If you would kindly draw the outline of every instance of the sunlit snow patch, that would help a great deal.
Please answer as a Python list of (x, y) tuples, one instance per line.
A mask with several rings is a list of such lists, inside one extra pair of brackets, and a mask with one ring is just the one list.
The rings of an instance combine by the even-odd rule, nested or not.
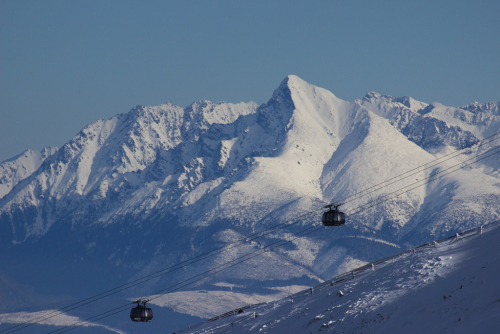
[[(70, 326), (81, 321), (81, 319), (77, 317), (64, 314), (59, 314), (52, 317), (52, 313), (59, 312), (56, 310), (45, 310), (47, 311), (31, 312), (20, 312), (12, 313), (0, 314), (0, 324), (23, 324), (28, 323), (32, 321), (39, 325), (48, 325), (64, 327), (66, 326)], [(85, 322), (79, 325), (86, 327), (101, 327), (113, 332), (121, 334), (125, 334), (125, 332), (119, 330), (108, 326), (94, 323)], [(46, 317), (50, 317), (51, 318), (43, 319)]]

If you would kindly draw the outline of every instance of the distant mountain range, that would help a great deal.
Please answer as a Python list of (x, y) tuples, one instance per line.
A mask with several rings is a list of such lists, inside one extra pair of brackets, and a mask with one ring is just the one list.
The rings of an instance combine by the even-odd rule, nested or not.
[[(129, 112), (90, 124), (61, 148), (48, 147), (41, 152), (30, 150), (0, 164), (0, 268), (5, 275), (46, 294), (83, 296), (107, 285), (114, 286), (174, 264), (243, 237), (306, 214), (294, 225), (137, 287), (127, 294), (137, 296), (179, 281), (276, 240), (290, 235), (321, 221), (321, 216), (307, 213), (333, 202), (345, 202), (341, 208), (348, 216), (344, 227), (323, 229), (197, 284), (216, 291), (216, 282), (244, 283), (248, 292), (259, 292), (266, 286), (310, 285), (357, 266), (495, 219), (500, 216), (500, 158), (495, 150), (500, 140), (477, 144), (500, 131), (500, 102), (475, 103), (460, 107), (447, 107), (437, 103), (427, 104), (408, 97), (394, 97), (373, 92), (354, 102), (343, 101), (331, 93), (291, 75), (284, 79), (266, 104), (199, 101), (185, 108), (169, 103), (153, 107), (137, 106)], [(434, 160), (470, 146), (466, 153), (435, 165)], [(382, 187), (369, 188), (412, 170), (408, 178), (391, 180)], [(455, 165), (462, 168), (450, 173), (435, 174)], [(434, 175), (442, 177), (425, 184)]]

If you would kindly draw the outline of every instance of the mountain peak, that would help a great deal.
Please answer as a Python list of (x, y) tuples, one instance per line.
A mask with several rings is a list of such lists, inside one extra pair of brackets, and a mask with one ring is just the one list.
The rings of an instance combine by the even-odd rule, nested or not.
[[(445, 164), (460, 166), (451, 173), (438, 175), (439, 182), (428, 183), (447, 165), (418, 170), (408, 178), (398, 178), (397, 183), (383, 182), (430, 162), (452, 150), (471, 146), (479, 140), (468, 131), (496, 131), (500, 127), (494, 118), (476, 121), (470, 114), (456, 109), (435, 110), (425, 117), (404, 106), (414, 104), (411, 99), (382, 96), (378, 99), (350, 103), (339, 99), (327, 90), (310, 84), (291, 74), (283, 80), (268, 103), (258, 106), (254, 103), (196, 102), (185, 108), (172, 104), (138, 107), (129, 112), (90, 124), (60, 149), (47, 158), (31, 150), (12, 163), (0, 163), (0, 204), (0, 267), (15, 271), (20, 262), (24, 268), (18, 276), (24, 284), (60, 295), (76, 286), (103, 286), (101, 277), (110, 278), (106, 285), (115, 286), (155, 272), (160, 268), (209, 251), (214, 247), (300, 216), (296, 225), (282, 224), (286, 230), (274, 230), (273, 234), (194, 265), (190, 270), (201, 272), (221, 263), (265, 246), (277, 238), (288, 238), (303, 229), (319, 223), (318, 208), (350, 196), (345, 208), (350, 213), (345, 228), (323, 230), (313, 235), (297, 234), (303, 237), (287, 247), (267, 252), (234, 270), (222, 271), (198, 287), (207, 291), (220, 291), (221, 287), (211, 288), (217, 282), (245, 282), (244, 291), (255, 293), (267, 288), (301, 284), (312, 284), (380, 257), (390, 256), (398, 248), (438, 239), (456, 229), (466, 230), (497, 218), (500, 209), (490, 204), (500, 202), (500, 190), (497, 186), (500, 166), (493, 156), (486, 162), (477, 160), (470, 171), (458, 156)], [(156, 291), (173, 281), (184, 280), (188, 271), (152, 281), (127, 296), (134, 297)], [(95, 285), (89, 281), (95, 268), (103, 269)], [(489, 151), (471, 149), (467, 160)], [(363, 191), (378, 184), (386, 185), (368, 193)], [(54, 271), (63, 275), (56, 280), (52, 278)], [(416, 180), (415, 187), (405, 192)]]
[(374, 91), (372, 91), (368, 92), (365, 96), (364, 99), (378, 99), (383, 96), (382, 95)]
[(280, 84), (280, 86), (274, 91), (276, 92), (277, 91), (281, 92), (285, 90), (289, 90), (290, 92), (297, 91), (304, 91), (311, 87), (317, 87), (313, 85), (312, 85), (295, 75), (288, 75), (288, 76), (284, 78)]
[(18, 155), (10, 159), (0, 162), (0, 198), (2, 198), (10, 192), (18, 183), (27, 178), (39, 168), (46, 159), (56, 153), (58, 149), (55, 147), (49, 146), (44, 148), (41, 152), (35, 150), (29, 149)]
[(299, 100), (304, 100), (328, 99), (328, 100), (332, 99), (338, 102), (345, 102), (345, 101), (338, 99), (334, 94), (327, 90), (311, 84), (302, 79), (295, 75), (288, 75), (281, 83), (279, 87), (274, 91), (273, 97), (271, 100), (278, 94), (294, 96), (293, 100), (296, 102)]
[(282, 81), (286, 81), (289, 85), (310, 85), (310, 84), (305, 81), (297, 76), (295, 75), (289, 75)]
[(339, 99), (328, 90), (310, 84), (295, 75), (288, 75), (275, 90), (270, 100), (259, 109), (259, 121), (262, 126), (271, 130), (277, 127), (289, 126), (288, 123), (294, 113), (310, 114), (312, 113), (316, 114), (316, 121), (323, 117), (330, 117), (332, 110), (338, 110), (340, 106), (346, 102)]
[(280, 84), (274, 91), (272, 96), (269, 102), (268, 103), (272, 101), (273, 100), (280, 99), (277, 97), (281, 96), (283, 97), (286, 96), (290, 96), (291, 90), (291, 88), (301, 85), (299, 84), (302, 82), (306, 84), (303, 80), (294, 75), (289, 75), (283, 79)]
[(475, 114), (480, 112), (484, 112), (489, 113), (496, 115), (500, 115), (500, 101), (496, 102), (495, 101), (483, 103), (480, 103), (476, 101), (474, 101), (474, 102), (468, 105), (458, 107), (461, 109), (469, 111)]
[(333, 95), (331, 92), (311, 84), (302, 79), (295, 75), (288, 75), (282, 82), (280, 85), (279, 89), (284, 87), (288, 88), (291, 92), (312, 92), (314, 96), (315, 94), (316, 96), (316, 90), (319, 89), (323, 91), (328, 93), (329, 95)]

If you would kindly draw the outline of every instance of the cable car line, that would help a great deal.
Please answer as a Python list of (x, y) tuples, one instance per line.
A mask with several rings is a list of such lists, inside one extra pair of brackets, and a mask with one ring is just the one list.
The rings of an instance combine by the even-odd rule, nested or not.
[[(153, 273), (147, 275), (122, 285), (69, 305), (44, 315), (1, 331), (0, 332), (1, 333), (26, 325), (23, 327), (17, 330), (22, 329), (39, 322), (56, 316), (68, 311), (81, 307), (117, 293), (161, 276), (183, 268), (190, 265), (238, 246), (249, 242), (300, 222), (299, 219), (317, 212), (324, 209), (320, 208), (308, 212), (299, 216), (261, 231), (239, 239), (236, 241), (199, 255)], [(190, 263), (184, 264), (184, 263), (191, 261)], [(262, 235), (261, 233), (268, 231)]]
[[(404, 192), (407, 192), (421, 186), (433, 181), (434, 180), (444, 176), (443, 174), (442, 176), (433, 178), (434, 179), (429, 180), (425, 183), (418, 185), (419, 186), (413, 188), (406, 191)], [(464, 162), (474, 159), (494, 150), (500, 146), (498, 146), (483, 153), (482, 154), (467, 160)], [(442, 171), (441, 171), (437, 173), (441, 173), (449, 169), (457, 166), (458, 165), (462, 165), (465, 163), (463, 162), (460, 163), (455, 165)], [(392, 193), (388, 194), (383, 197), (382, 198), (386, 197), (390, 195), (408, 187), (408, 186), (401, 188)], [(471, 164), (484, 159), (492, 155), (496, 154), (496, 152), (494, 153), (481, 159), (474, 161), (469, 164)], [(128, 287), (127, 288), (146, 282), (148, 280), (144, 280)], [(98, 299), (93, 300), (85, 304), (87, 304), (96, 301), (110, 295), (106, 295)], [(368, 207), (349, 215), (354, 215), (364, 210), (365, 209), (370, 208)], [(377, 205), (386, 201), (390, 199), (391, 198), (389, 198), (379, 203), (376, 203), (370, 207)], [(47, 317), (45, 318), (40, 320), (36, 322), (32, 322), (32, 324), (37, 323), (42, 320), (44, 320), (52, 317)], [(376, 201), (381, 199), (378, 199), (367, 203), (362, 206), (358, 207), (359, 208), (364, 206), (375, 201)], [(454, 170), (444, 175), (447, 175), (457, 170)], [(417, 183), (421, 182), (421, 181), (408, 185), (410, 186)], [(16, 327), (12, 327), (6, 330), (14, 329)], [(255, 235), (256, 235), (263, 232), (262, 231), (254, 234)], [(152, 279), (162, 275), (159, 275), (149, 279)], [(247, 239), (249, 237), (245, 238), (240, 239), (240, 240)], [(398, 196), (402, 194), (403, 193), (399, 194), (394, 195)], [(271, 230), (268, 234), (272, 232), (275, 232)], [(180, 268), (174, 269), (176, 270), (181, 268), (183, 267), (178, 267)], [(308, 214), (305, 214), (300, 217), (302, 217)], [(222, 248), (226, 247), (228, 245), (221, 247)], [(272, 227), (268, 229), (267, 230), (274, 228)], [(290, 226), (292, 224), (290, 224), (286, 226)], [(22, 328), (26, 328), (28, 326), (26, 326)], [(278, 226), (283, 224), (278, 224), (280, 225), (275, 225)], [(204, 254), (211, 253), (209, 252), (208, 252)], [(119, 291), (115, 291), (114, 293), (118, 292)], [(81, 305), (77, 307), (84, 306), (82, 305)], [(63, 312), (59, 312), (58, 314), (59, 314)], [(57, 314), (53, 315), (53, 316), (57, 315)], [(436, 176), (437, 174), (433, 175)], [(292, 219), (293, 220), (288, 220), (290, 221), (294, 220)]]
[[(150, 299), (151, 300), (155, 299), (172, 292), (210, 276), (214, 275), (219, 272), (223, 271), (235, 265), (248, 260), (254, 257), (258, 256), (267, 251), (267, 248), (272, 245), (284, 240), (282, 239), (263, 248), (246, 254), (234, 260), (216, 267), (186, 280), (152, 294), (144, 298), (151, 297), (158, 293), (170, 289), (178, 284), (187, 283), (170, 291), (165, 292), (155, 297)], [(393, 197), (395, 197), (427, 184), (435, 180), (462, 169), (458, 168), (443, 175), (438, 176), (436, 175), (459, 165), (463, 166), (465, 162), (475, 159), (499, 148), (500, 144), (487, 151), (477, 156), (438, 172), (439, 173), (434, 174), (432, 179), (430, 179), (423, 183), (420, 181), (414, 183), (406, 186), (382, 197), (387, 199), (381, 202), (376, 203), (369, 207), (365, 206), (377, 200), (375, 200), (368, 203), (357, 207), (362, 209), (349, 215), (355, 215), (369, 208), (389, 200), (392, 198), (386, 198), (391, 194), (395, 194)], [(117, 310), (119, 310), (111, 314), (106, 315), (98, 319), (92, 320), (95, 321), (123, 311), (121, 308), (130, 306), (128, 304), (121, 307), (81, 321), (81, 322), (85, 322), (101, 315)], [(210, 274), (207, 274), (214, 269), (217, 269), (259, 251), (262, 252), (249, 258), (242, 260), (235, 264), (228, 266)], [(496, 154), (497, 152), (493, 153), (480, 159), (473, 161), (465, 166), (472, 164)], [(406, 190), (401, 193), (397, 194), (396, 193), (417, 183), (421, 183), (413, 188)], [(292, 240), (288, 241), (283, 244), (294, 240), (316, 231), (323, 227), (322, 225), (320, 228), (316, 229), (309, 233), (297, 237)], [(187, 281), (204, 274), (208, 275), (188, 283)], [(308, 230), (318, 225), (313, 225), (313, 226), (302, 231), (296, 232), (293, 236)], [(56, 333), (58, 330), (51, 332), (46, 334)], [(73, 329), (71, 328), (59, 333), (61, 333)], [(281, 246), (281, 244), (272, 248), (271, 249)], [(77, 326), (81, 327), (82, 325)]]
[[(500, 138), (496, 138), (485, 141), (487, 139), (491, 137), (496, 136), (500, 134), (499, 132), (487, 137), (480, 142), (468, 146), (458, 151), (452, 152), (439, 158), (433, 160), (406, 172), (392, 178), (386, 180), (376, 185), (370, 187), (366, 189), (360, 191), (352, 195), (345, 197), (339, 201), (343, 201), (351, 197), (359, 195), (359, 194), (369, 190), (380, 185), (399, 177), (430, 164), (449, 156), (455, 154), (455, 155), (447, 159), (425, 168), (419, 172), (426, 170), (427, 169), (434, 166), (463, 154), (469, 154), (472, 150), (471, 146), (478, 145), (477, 149), (478, 148), (483, 145), (487, 143), (491, 142)], [(417, 174), (418, 172), (416, 172), (401, 179), (396, 181), (396, 182), (404, 179), (410, 176)], [(465, 152), (460, 152), (466, 149), (471, 149)], [(365, 196), (364, 194), (360, 196)], [(375, 189), (378, 190), (380, 189)]]
[[(205, 272), (197, 275), (175, 284), (140, 299), (149, 299), (149, 301), (156, 299), (199, 281), (223, 271), (261, 255), (269, 251), (324, 228), (324, 226), (320, 224), (316, 224), (311, 226), (292, 235), (274, 242), (263, 248), (253, 251), (233, 260), (220, 265)], [(128, 303), (100, 314), (63, 327), (47, 333), (45, 334), (61, 333), (81, 327), (86, 323), (94, 322), (101, 319), (105, 318), (117, 313), (130, 309), (130, 303)], [(297, 235), (312, 229), (313, 230), (301, 235)], [(195, 278), (204, 274), (205, 276), (192, 280)], [(285, 240), (293, 236), (297, 236), (292, 239)], [(255, 253), (258, 253), (250, 257), (247, 257)], [(279, 244), (273, 247), (269, 247), (276, 244)], [(212, 273), (215, 269), (220, 269)], [(178, 286), (175, 289), (171, 289), (176, 286)]]
[[(415, 182), (405, 186), (385, 195), (368, 202), (353, 209), (350, 212), (359, 208), (363, 209), (353, 213), (349, 213), (349, 215), (354, 215), (374, 206), (379, 205), (391, 199), (399, 196), (405, 193), (452, 173), (477, 162), (499, 153), (497, 150), (500, 146), (498, 145), (476, 156), (439, 171), (429, 177), (425, 183), (419, 184), (424, 180)], [(345, 222), (345, 213), (341, 212), (337, 209), (341, 204), (331, 204), (324, 207), (330, 209), (330, 210), (323, 214), (322, 221), (325, 226), (342, 226)], [(437, 175), (460, 165), (460, 167), (452, 171), (440, 176)], [(416, 187), (409, 189), (398, 194), (397, 192), (419, 183)], [(484, 157), (483, 156), (493, 151), (496, 151)], [(368, 206), (366, 205), (375, 202), (375, 204)], [(403, 180), (402, 179), (391, 183), (391, 184)], [(465, 163), (471, 160), (475, 160), (469, 163)], [(380, 201), (382, 199), (387, 197), (387, 199)], [(355, 200), (354, 198), (347, 203)], [(331, 209), (333, 205), (335, 210)], [(382, 187), (376, 190), (382, 189)], [(480, 159), (476, 158), (483, 157)], [(363, 197), (364, 195), (359, 197)]]
[[(55, 314), (49, 317), (47, 315), (31, 320), (29, 325), (26, 323), (15, 326), (12, 327), (3, 331), (2, 332), (13, 329), (16, 327), (26, 324), (26, 326), (18, 329), (27, 328), (30, 324), (34, 324), (37, 323), (42, 320), (48, 319), (59, 314), (61, 314), (63, 309), (67, 311), (83, 306), (89, 303), (94, 302), (110, 295), (129, 288), (139, 284), (141, 284), (149, 280), (156, 278), (162, 275), (159, 275), (149, 278), (151, 276), (159, 273), (168, 269), (180, 265), (178, 264), (168, 268), (149, 275), (142, 278), (138, 279), (135, 281), (136, 283), (132, 285), (130, 281), (128, 284), (127, 284), (120, 286), (124, 288), (114, 292), (106, 295), (107, 296), (101, 296), (101, 295), (106, 294), (104, 293), (99, 294), (100, 298), (94, 298), (93, 300), (89, 301), (85, 304), (81, 304), (82, 302), (76, 303), (71, 305), (80, 304), (80, 305), (70, 309), (68, 309), (69, 306), (66, 307), (62, 309), (61, 308), (58, 314), (58, 311), (54, 311), (53, 313), (57, 313), (57, 314)], [(253, 236), (257, 235), (263, 232), (274, 228), (281, 225), (285, 224), (290, 221), (292, 221), (295, 219), (292, 219), (284, 223), (279, 224), (262, 231), (253, 234)], [(246, 242), (250, 241), (248, 237), (242, 238), (232, 244), (236, 244), (231, 248), (237, 247), (236, 243), (242, 241), (242, 240), (246, 240)], [(474, 159), (491, 151), (498, 147), (498, 146), (485, 152), (480, 155), (467, 160), (465, 161), (468, 161)], [(418, 187), (426, 184), (438, 178), (434, 178), (432, 179), (427, 182), (409, 190), (406, 191), (408, 191), (412, 190)], [(403, 189), (409, 187), (407, 186), (403, 188), (401, 188), (392, 193), (386, 195), (383, 197), (386, 197)], [(196, 262), (200, 261), (201, 259), (200, 260), (187, 264), (184, 266), (177, 268), (171, 271), (173, 271), (179, 269)], [(252, 239), (250, 240), (255, 240), (255, 239), (273, 232), (279, 229), (277, 229), (274, 231), (270, 231), (269, 233), (265, 234), (262, 235)], [(373, 201), (367, 203), (362, 206), (358, 207), (359, 208), (376, 201), (380, 200), (380, 198)], [(369, 208), (384, 202), (390, 199), (389, 197), (388, 199), (381, 202), (368, 207), (366, 208)], [(194, 259), (203, 255), (211, 253), (212, 251), (205, 253), (194, 258), (192, 259)], [(232, 245), (231, 244), (227, 245), (226, 245), (219, 248), (220, 249), (227, 248), (225, 247)], [(448, 169), (452, 168), (458, 165), (461, 165), (465, 162), (462, 162), (458, 164), (449, 168)], [(310, 212), (305, 214), (299, 217), (299, 218), (305, 216), (310, 213), (315, 212), (313, 211)], [(349, 215), (354, 215), (364, 210), (363, 208), (362, 210)], [(295, 224), (296, 223), (293, 223), (283, 227), (282, 228)], [(114, 288), (116, 289), (107, 290), (110, 291), (116, 290), (119, 288)], [(483, 159), (480, 159), (473, 162), (472, 163), (482, 160)], [(38, 318), (43, 318), (38, 321), (34, 321), (40, 319)], [(445, 170), (438, 172), (440, 173), (445, 171)], [(224, 251), (230, 249), (229, 247), (228, 249), (222, 250)], [(92, 297), (87, 299), (86, 300), (92, 299)], [(416, 182), (411, 185), (418, 183), (419, 182)], [(398, 194), (394, 196), (398, 196), (401, 194)], [(183, 262), (186, 262), (190, 260), (187, 260)], [(137, 282), (138, 280), (139, 281), (142, 280), (141, 282)], [(209, 256), (215, 255), (216, 254), (213, 254)], [(204, 259), (208, 257), (208, 256), (203, 258)], [(126, 286), (129, 285), (128, 287), (123, 287)], [(492, 155), (485, 157), (486, 158), (490, 156)], [(167, 274), (168, 272), (167, 273), (163, 273), (163, 274)], [(434, 176), (437, 175), (436, 173)], [(446, 175), (450, 173), (445, 174)]]
[[(21, 324), (14, 326), (0, 332), (2, 333), (24, 325), (24, 327), (16, 329), (15, 331), (25, 328), (31, 325), (58, 315), (64, 313), (61, 311), (68, 311), (83, 306), (124, 290), (171, 272), (180, 269), (209, 257), (220, 253), (261, 237), (269, 234), (283, 228), (296, 224), (300, 218), (316, 212), (323, 209), (318, 209), (312, 210), (298, 217), (276, 225), (242, 238), (236, 241), (199, 255), (192, 258), (143, 277), (96, 295), (54, 311), (50, 313)], [(395, 178), (397, 178), (419, 168), (448, 156), (458, 152), (453, 152), (449, 154), (411, 170), (366, 189), (346, 198), (349, 198), (385, 183)], [(496, 146), (496, 147), (465, 161), (466, 162), (481, 156), (500, 146)], [(500, 138), (495, 138), (486, 142), (473, 144), (472, 146), (479, 144), (479, 146)], [(486, 139), (498, 135), (500, 132), (485, 138)], [(426, 184), (436, 179), (435, 178), (421, 185), (417, 186), (418, 187)], [(386, 185), (371, 192), (370, 193), (381, 189), (389, 185)], [(164, 271), (175, 267), (179, 267), (167, 272)], [(359, 208), (377, 200), (375, 200), (358, 207)], [(364, 210), (363, 209), (350, 215), (354, 215)], [(394, 193), (408, 187), (408, 186), (395, 191)], [(190, 261), (193, 262), (180, 266), (180, 265)], [(390, 184), (403, 180), (404, 178), (391, 183)], [(451, 167), (439, 172), (440, 173), (451, 168)], [(293, 221), (297, 220), (296, 222), (289, 224), (288, 223)], [(386, 195), (382, 198), (386, 197), (392, 194), (392, 193)], [(457, 156), (463, 154), (464, 152), (455, 155)], [(462, 162), (456, 165), (461, 165), (465, 162)], [(268, 231), (268, 233), (263, 234), (261, 233)], [(483, 159), (478, 160), (471, 163), (474, 163)], [(455, 171), (453, 171), (444, 175), (447, 175)], [(47, 316), (51, 314), (55, 314), (49, 317)], [(389, 199), (379, 202), (382, 203)], [(365, 196), (366, 194), (359, 196), (360, 197)], [(400, 194), (394, 195), (399, 197)], [(484, 157), (486, 158), (494, 154)], [(278, 230), (278, 226), (282, 226)], [(215, 254), (217, 250), (221, 250)], [(156, 274), (158, 276), (151, 277)], [(415, 189), (416, 187), (407, 191)], [(213, 252), (214, 254), (208, 255)], [(450, 158), (444, 161), (452, 159)], [(424, 169), (430, 168), (431, 166)], [(355, 199), (348, 201), (350, 202)], [(198, 259), (203, 256), (205, 257)], [(73, 306), (76, 307), (69, 308)], [(194, 261), (195, 259), (199, 260)], [(13, 331), (8, 333), (15, 332)], [(461, 150), (467, 149), (465, 148)]]
[[(222, 264), (209, 270), (163, 289), (142, 298), (149, 298), (149, 300), (156, 299), (166, 294), (171, 292), (176, 291), (184, 287), (206, 278), (214, 275), (238, 264), (244, 262), (262, 254), (268, 251), (292, 241), (296, 239), (316, 231), (324, 227), (323, 226), (310, 232), (283, 243), (274, 247), (270, 248), (270, 246), (285, 240), (286, 239), (311, 229), (319, 225), (319, 224), (309, 227), (292, 235), (268, 245), (263, 248), (255, 250), (240, 257), (231, 261)], [(120, 312), (126, 310), (122, 308), (130, 309), (130, 302), (121, 306), (93, 317), (83, 320), (78, 323), (87, 321), (94, 318), (99, 316), (116, 310), (123, 309), (117, 312)], [(252, 254), (257, 252), (261, 252), (260, 253), (251, 257), (244, 259), (240, 261), (239, 260)], [(199, 276), (205, 275), (206, 273), (207, 275), (192, 281), (191, 282), (187, 282)], [(214, 270), (226, 266), (226, 267), (212, 273), (209, 273)], [(54, 333), (63, 329), (63, 328), (48, 333), (46, 334)], [(176, 288), (164, 293), (163, 292), (172, 288), (176, 286)], [(237, 263), (231, 264), (231, 263), (237, 261)], [(229, 267), (225, 265), (232, 264)], [(162, 293), (161, 295), (156, 295), (160, 293)], [(98, 319), (92, 320), (94, 321)]]
[[(207, 275), (194, 281), (186, 283), (186, 284), (175, 289), (164, 293), (155, 297), (150, 299), (151, 300), (158, 298), (168, 293), (170, 293), (195, 282), (210, 276), (214, 275), (219, 272), (227, 269), (235, 265), (248, 260), (254, 257), (258, 256), (267, 251), (266, 248), (280, 241), (283, 241), (283, 239), (264, 247), (264, 248), (247, 254), (237, 259), (239, 259), (255, 252), (262, 251), (262, 252), (258, 254), (222, 269), (216, 272)], [(462, 168), (458, 168), (447, 173), (436, 177), (436, 175), (455, 167), (459, 165), (464, 165), (464, 162), (462, 162), (457, 164), (439, 172), (433, 175), (433, 178), (428, 180), (425, 182), (394, 196), (395, 197), (427, 184), (435, 180), (452, 173), (457, 171)], [(482, 156), (490, 152), (495, 150), (500, 147), (499, 145), (477, 156), (467, 160), (465, 162)], [(393, 192), (382, 197), (383, 198), (387, 197), (392, 194), (396, 193), (408, 187), (417, 183), (421, 183), (421, 180), (412, 184), (399, 189)], [(497, 152), (491, 154), (478, 160), (473, 161), (465, 166), (472, 164), (496, 154)], [(369, 208), (364, 205), (359, 207), (361, 210), (349, 215), (354, 215), (359, 213)], [(93, 320), (94, 321), (107, 317), (125, 310), (120, 310), (97, 319)], [(316, 229), (311, 232), (295, 238), (295, 239), (304, 236), (324, 227), (322, 225), (320, 228)], [(392, 198), (387, 198), (382, 202), (373, 204), (371, 207), (387, 201)], [(183, 283), (193, 278), (209, 272), (214, 269), (211, 270), (191, 278), (182, 282)], [(102, 314), (90, 318), (80, 322), (82, 323), (99, 316)], [(234, 262), (233, 261), (223, 264), (215, 268), (216, 269), (227, 264)], [(71, 328), (59, 333), (63, 333), (75, 328)], [(171, 288), (172, 286), (167, 288), (159, 291), (161, 292)], [(104, 314), (117, 310), (117, 308), (110, 311), (103, 313)], [(157, 293), (144, 297), (148, 298), (155, 295)], [(51, 332), (46, 334), (56, 333), (58, 330)], [(313, 226), (309, 228), (304, 230), (305, 231), (315, 226), (314, 224)], [(295, 233), (294, 235), (301, 233), (302, 231)], [(80, 324), (78, 327), (80, 327), (84, 324)], [(374, 201), (369, 202), (367, 204), (374, 202)], [(273, 247), (274, 248), (280, 246), (280, 245)], [(289, 242), (294, 240), (290, 240)], [(284, 244), (288, 242), (282, 243)], [(75, 324), (71, 325), (74, 326)]]
[[(367, 207), (370, 208), (374, 206), (378, 205), (387, 201), (394, 197), (396, 197), (402, 194), (410, 191), (427, 184), (431, 182), (461, 169), (461, 168), (472, 164), (499, 153), (497, 151), (487, 156), (464, 165), (464, 163), (470, 160), (475, 159), (484, 155), (489, 152), (496, 150), (500, 147), (499, 145), (477, 156), (442, 170), (432, 175), (433, 179), (429, 179), (425, 182), (415, 187), (408, 190), (402, 192), (401, 194), (397, 194), (392, 197), (380, 202), (377, 202), (381, 199), (389, 196), (404, 189), (423, 181), (418, 181), (397, 190), (393, 192), (377, 198), (369, 202), (359, 206), (354, 209), (362, 208), (367, 205), (371, 203), (376, 202), (374, 205)], [(458, 164), (462, 166), (454, 170), (443, 175), (437, 176), (437, 175), (442, 173), (450, 169), (458, 166)], [(351, 216), (365, 210), (363, 209), (354, 213), (350, 213)]]
[[(127, 289), (145, 282), (159, 277), (170, 272), (160, 273), (158, 272), (148, 275), (148, 279), (142, 280), (141, 282), (137, 282), (121, 289), (100, 297), (89, 301), (88, 298), (86, 303), (79, 302), (82, 304), (71, 308), (68, 306), (64, 308), (66, 312), (80, 307), (99, 300), (111, 295)], [(27, 325), (16, 329), (14, 328), (19, 327), (24, 324), (14, 326), (2, 331), (3, 332), (12, 330), (6, 334), (11, 333), (23, 329), (44, 320), (52, 318), (60, 314), (65, 313), (59, 309), (43, 316), (41, 316), (35, 319), (32, 319), (30, 323), (23, 323)], [(309, 215), (310, 216), (314, 215), (318, 209), (313, 212), (309, 212), (300, 216), (288, 221), (297, 220), (296, 222), (288, 225), (289, 226), (298, 222), (298, 219)], [(171, 272), (185, 267), (193, 263), (191, 263), (174, 269)], [(266, 233), (265, 235), (272, 233), (273, 231)], [(195, 262), (201, 261), (203, 259), (200, 259)], [(255, 240), (255, 238), (248, 241)], [(79, 304), (75, 303), (71, 305)], [(301, 231), (297, 232), (300, 233)], [(156, 275), (157, 276), (151, 276)]]
[[(397, 194), (394, 196), (398, 196), (404, 193), (426, 184), (444, 176), (452, 173), (460, 169), (460, 168), (457, 169), (449, 172), (445, 174), (438, 177), (435, 177), (411, 189), (407, 190), (400, 194)], [(500, 145), (499, 145), (477, 156), (470, 159), (466, 160), (467, 161), (471, 160), (486, 154), (489, 152), (494, 151), (496, 148), (500, 147)], [(191, 284), (199, 280), (203, 279), (223, 270), (227, 269), (233, 265), (226, 267), (212, 274), (207, 275), (207, 276), (186, 284), (187, 285)], [(441, 173), (459, 165), (464, 165), (464, 161), (444, 170), (437, 173)], [(384, 196), (385, 197), (398, 192), (408, 187), (409, 186), (406, 186)], [(497, 152), (494, 153), (473, 162), (469, 163), (469, 165), (473, 163), (477, 162), (497, 153)], [(368, 208), (362, 208), (363, 207), (364, 206), (359, 206), (363, 209), (360, 210), (351, 215), (354, 215), (363, 211)], [(270, 246), (282, 240), (280, 240), (263, 248), (264, 250)], [(250, 253), (246, 254), (239, 258), (237, 259), (240, 259), (253, 253), (253, 252)], [(202, 275), (203, 273), (184, 281), (183, 282), (190, 280), (195, 277)], [(118, 308), (113, 309), (113, 310), (103, 313), (104, 314), (117, 310)], [(215, 268), (214, 269), (216, 269), (227, 264), (229, 263), (227, 263), (219, 266)], [(90, 320), (96, 317), (96, 316), (85, 320), (84, 321)], [(181, 288), (182, 287), (179, 287), (176, 289), (168, 292), (171, 292)], [(170, 289), (172, 286), (170, 287), (162, 290), (160, 291), (165, 291), (166, 289)], [(129, 304), (128, 304), (121, 307), (122, 308), (126, 306), (129, 307)], [(387, 198), (387, 199), (382, 202), (384, 202), (390, 199), (391, 198)], [(254, 251), (255, 252), (260, 251), (263, 249), (261, 249)], [(250, 259), (249, 257), (248, 259), (239, 262), (243, 262)], [(376, 203), (372, 206), (380, 204), (381, 203)], [(295, 234), (297, 234), (302, 232), (304, 231), (300, 231)], [(416, 182), (413, 184), (419, 183), (422, 181), (418, 181), (420, 182)], [(120, 309), (117, 313), (122, 311), (124, 311)], [(206, 273), (210, 272), (212, 269), (210, 271), (204, 272)], [(259, 253), (258, 255), (262, 254), (263, 253)], [(256, 255), (251, 258), (258, 256)], [(169, 293), (167, 292), (162, 295)], [(438, 175), (434, 174), (434, 176)], [(371, 203), (370, 201), (368, 204)], [(183, 287), (186, 285), (182, 286)]]
[[(113, 315), (127, 310), (128, 309), (123, 309), (116, 311), (119, 308), (117, 308), (110, 311), (106, 312), (107, 313), (114, 311), (116, 312), (114, 312), (101, 317), (94, 320), (91, 322), (94, 322), (98, 320), (106, 318)], [(67, 327), (74, 326), (76, 327), (69, 328), (59, 333), (64, 333), (83, 326), (86, 321), (82, 321), (78, 323), (78, 326), (75, 326), (76, 324), (65, 326)], [(321, 225), (321, 227), (304, 235), (304, 236), (308, 234), (312, 233), (324, 227), (322, 227)], [(487, 224), (485, 225), (500, 221), (498, 220), (495, 221), (486, 223)], [(52, 332), (51, 332), (45, 334), (50, 334), (56, 332), (54, 331)], [(292, 240), (291, 240), (287, 242), (294, 241)]]
[[(345, 203), (350, 202), (353, 200), (345, 201), (350, 198), (353, 197), (359, 198), (365, 196), (397, 182), (401, 181), (409, 177), (424, 171), (430, 168), (452, 159), (463, 154), (471, 153), (473, 145), (478, 145), (477, 149), (478, 148), (483, 145), (496, 140), (500, 138), (496, 138), (485, 141), (487, 139), (496, 136), (500, 134), (500, 132), (499, 132), (487, 137), (478, 143), (473, 144), (458, 151), (453, 152), (431, 161), (399, 175), (386, 180), (378, 184), (365, 189), (341, 199), (339, 202), (343, 202)], [(367, 193), (363, 194), (362, 193), (379, 186), (385, 183), (398, 178), (406, 174), (419, 169), (431, 163), (436, 163), (419, 171), (414, 172), (414, 173), (401, 178), (379, 188), (373, 190)], [(451, 155), (453, 155), (444, 161), (436, 162)], [(460, 152), (466, 149), (470, 149), (468, 151)]]

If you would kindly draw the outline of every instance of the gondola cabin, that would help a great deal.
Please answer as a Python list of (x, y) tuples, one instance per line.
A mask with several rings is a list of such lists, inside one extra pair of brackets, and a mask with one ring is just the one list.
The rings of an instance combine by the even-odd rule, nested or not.
[(138, 300), (132, 303), (137, 303), (137, 307), (132, 308), (130, 313), (130, 317), (132, 321), (139, 322), (147, 322), (151, 321), (153, 317), (153, 313), (151, 308), (147, 307), (146, 306), (146, 302), (147, 304), (148, 300), (144, 301)]
[[(342, 212), (338, 210), (338, 207), (343, 204), (336, 205), (330, 204), (332, 205), (325, 206), (325, 208), (329, 208), (329, 210), (323, 213), (322, 219), (322, 223), (326, 226), (343, 226), (345, 223), (345, 214)], [(334, 209), (331, 208), (334, 207)]]

